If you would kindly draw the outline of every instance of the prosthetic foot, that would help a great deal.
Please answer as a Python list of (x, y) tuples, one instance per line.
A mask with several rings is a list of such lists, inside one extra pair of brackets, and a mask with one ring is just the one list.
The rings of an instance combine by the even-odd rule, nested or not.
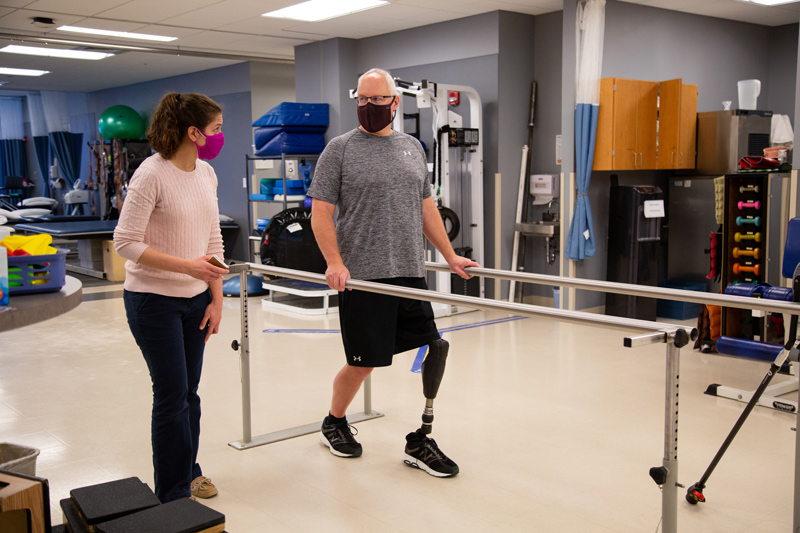
[(421, 366), (421, 370), (423, 385), (423, 392), (426, 399), (425, 408), (422, 417), (422, 426), (418, 431), (424, 435), (430, 434), (432, 430), (433, 417), (433, 401), (437, 394), (444, 373), (446, 360), (449, 348), (449, 343), (441, 338), (430, 343), (428, 352)]

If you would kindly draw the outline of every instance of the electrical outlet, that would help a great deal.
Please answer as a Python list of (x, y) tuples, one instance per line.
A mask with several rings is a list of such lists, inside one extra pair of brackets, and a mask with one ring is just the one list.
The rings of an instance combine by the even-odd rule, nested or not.
[(247, 188), (247, 181), (246, 183), (247, 178), (245, 178), (247, 177), (243, 178), (243, 188)]
[(285, 178), (287, 180), (291, 180), (298, 179), (297, 162), (296, 160), (284, 160)]

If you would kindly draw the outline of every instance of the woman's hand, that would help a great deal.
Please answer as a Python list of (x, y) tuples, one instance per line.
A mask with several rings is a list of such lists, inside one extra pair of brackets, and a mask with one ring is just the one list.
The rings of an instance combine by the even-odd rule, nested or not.
[(204, 281), (209, 282), (220, 279), (229, 272), (229, 270), (215, 266), (208, 262), (212, 255), (206, 255), (195, 259), (187, 261), (186, 266), (185, 273), (194, 278)]
[(219, 327), (221, 322), (222, 308), (222, 301), (213, 300), (207, 307), (203, 318), (200, 325), (201, 330), (207, 327), (204, 343), (207, 343), (211, 335), (219, 333)]

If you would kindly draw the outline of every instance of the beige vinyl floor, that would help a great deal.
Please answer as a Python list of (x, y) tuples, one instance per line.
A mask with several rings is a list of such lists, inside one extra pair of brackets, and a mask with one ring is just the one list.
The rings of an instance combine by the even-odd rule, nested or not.
[[(438, 479), (402, 464), (404, 435), (418, 427), (424, 402), (419, 374), (410, 372), (416, 353), (399, 354), (392, 367), (374, 371), (372, 407), (386, 416), (356, 425), (365, 454), (356, 460), (333, 457), (314, 434), (238, 452), (227, 443), (243, 438), (239, 357), (229, 345), (240, 336), (239, 298), (225, 300), (222, 330), (208, 343), (200, 392), (203, 406), (200, 463), (221, 492), (205, 504), (225, 514), (228, 532), (515, 532), (659, 532), (662, 492), (647, 474), (650, 467), (661, 466), (664, 451), (665, 347), (661, 344), (632, 349), (622, 347), (626, 332), (532, 318), (496, 322), (509, 314), (477, 311), (436, 320), (440, 328), (472, 326), (443, 334), (452, 343), (447, 371), (435, 405), (434, 438), (462, 471), (453, 479)], [(49, 479), (54, 524), (62, 522), (58, 502), (74, 488), (135, 475), (153, 486), (149, 433), (151, 393), (147, 368), (127, 327), (120, 284), (84, 288), (84, 302), (73, 311), (49, 321), (0, 334), (0, 440), (40, 448), (36, 474)], [(690, 506), (679, 488), (678, 531), (697, 533), (770, 533), (791, 531), (794, 496), (795, 415), (757, 407), (709, 481), (704, 505)], [(253, 435), (320, 421), (328, 410), (332, 378), (344, 362), (338, 333), (263, 332), (268, 329), (338, 329), (338, 315), (315, 317), (264, 310), (256, 297), (249, 304), (252, 360)], [(702, 394), (710, 382), (754, 390), (768, 369), (766, 364), (702, 354), (687, 347), (681, 353), (679, 460), (679, 481), (689, 487), (701, 476), (745, 405)], [(364, 409), (360, 393), (350, 411)]]

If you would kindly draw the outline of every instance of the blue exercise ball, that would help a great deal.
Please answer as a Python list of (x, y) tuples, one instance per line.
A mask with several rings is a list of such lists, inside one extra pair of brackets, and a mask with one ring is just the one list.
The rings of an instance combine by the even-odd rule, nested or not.
[(100, 133), (105, 140), (118, 139), (140, 139), (145, 131), (145, 122), (139, 113), (130, 107), (125, 105), (116, 105), (108, 108), (101, 114), (99, 121), (99, 129)]

